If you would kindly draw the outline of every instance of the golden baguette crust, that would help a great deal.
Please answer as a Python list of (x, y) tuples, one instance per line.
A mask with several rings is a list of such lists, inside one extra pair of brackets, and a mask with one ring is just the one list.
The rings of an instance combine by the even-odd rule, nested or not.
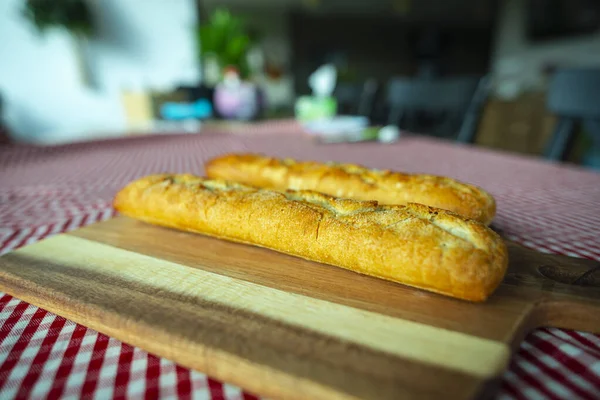
[(145, 177), (130, 183), (117, 194), (113, 205), (121, 214), (150, 223), (234, 241), (260, 246), (298, 257), (344, 268), (360, 273), (471, 301), (483, 301), (494, 291), (501, 281), (507, 268), (508, 260), (506, 245), (497, 234), (481, 223), (463, 218), (454, 213), (418, 204), (410, 204), (406, 206), (380, 205), (375, 201), (365, 202), (336, 198), (312, 191), (294, 191), (280, 192), (250, 187), (236, 183), (217, 180), (210, 180), (186, 174), (174, 175), (161, 174)]
[(233, 181), (249, 185), (281, 191), (289, 189), (296, 190), (313, 190), (333, 196), (367, 201), (375, 200), (382, 204), (396, 204), (419, 203), (452, 211), (471, 219), (475, 219), (487, 225), (493, 220), (496, 210), (495, 200), (490, 194), (480, 188), (445, 177), (421, 174), (408, 174), (384, 170), (369, 169), (359, 165), (329, 162), (325, 163), (310, 161), (298, 161), (291, 159), (278, 159), (256, 154), (229, 154), (210, 160), (205, 166), (206, 174), (208, 178)]

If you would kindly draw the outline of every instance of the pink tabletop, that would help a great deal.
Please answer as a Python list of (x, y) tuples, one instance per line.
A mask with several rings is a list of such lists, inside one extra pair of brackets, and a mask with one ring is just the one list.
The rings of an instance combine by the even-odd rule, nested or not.
[[(512, 239), (537, 250), (600, 260), (600, 174), (574, 167), (549, 164), (538, 160), (416, 137), (406, 137), (394, 144), (375, 143), (320, 145), (302, 133), (293, 122), (263, 124), (230, 133), (214, 130), (196, 135), (175, 135), (116, 140), (41, 148), (22, 146), (0, 148), (0, 254), (52, 235), (112, 217), (111, 198), (128, 181), (147, 174), (167, 171), (203, 174), (203, 161), (225, 152), (256, 152), (303, 159), (348, 161), (374, 167), (445, 175), (482, 186), (493, 194), (498, 202), (498, 215), (493, 225)], [(238, 388), (190, 370), (30, 305), (8, 295), (0, 294), (0, 398), (56, 398), (60, 397), (135, 398), (139, 397), (237, 399), (255, 397)], [(540, 329), (530, 334), (514, 357), (497, 398), (600, 398), (600, 335), (554, 329)]]

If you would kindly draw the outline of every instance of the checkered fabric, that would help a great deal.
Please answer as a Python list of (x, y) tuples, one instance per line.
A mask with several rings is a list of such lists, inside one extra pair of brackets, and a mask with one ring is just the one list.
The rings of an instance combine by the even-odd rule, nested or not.
[[(206, 129), (199, 134), (142, 137), (49, 147), (12, 146), (0, 149), (0, 254), (51, 236), (112, 217), (111, 198), (128, 181), (147, 174), (161, 172), (189, 172), (202, 174), (204, 160), (222, 153), (251, 151), (305, 159), (350, 161), (374, 167), (448, 175), (487, 188), (498, 200), (498, 213), (494, 225), (512, 239), (537, 250), (600, 260), (600, 174), (564, 165), (553, 165), (532, 159), (416, 137), (405, 137), (395, 144), (319, 144), (303, 134), (293, 121), (255, 125), (233, 131)], [(234, 386), (221, 382), (69, 321), (7, 295), (0, 295), (0, 398), (142, 398), (252, 399), (256, 397)], [(600, 335), (548, 328), (532, 332), (520, 347), (504, 377), (498, 399), (542, 398), (600, 399)]]

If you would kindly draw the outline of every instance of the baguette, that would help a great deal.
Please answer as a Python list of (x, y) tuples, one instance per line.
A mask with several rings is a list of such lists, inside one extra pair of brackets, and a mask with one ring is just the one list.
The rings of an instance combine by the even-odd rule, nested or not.
[(290, 159), (278, 159), (255, 154), (228, 154), (211, 160), (205, 165), (206, 175), (212, 179), (221, 179), (274, 190), (313, 190), (333, 196), (367, 201), (375, 200), (382, 204), (396, 204), (419, 203), (452, 211), (471, 219), (475, 219), (487, 225), (493, 220), (496, 210), (495, 200), (490, 194), (480, 188), (445, 177), (421, 174), (408, 174), (386, 170), (369, 169), (359, 165), (334, 163), (322, 163), (310, 161), (302, 162)]
[(357, 272), (461, 299), (477, 302), (484, 301), (500, 283), (507, 268), (508, 259), (506, 246), (497, 234), (481, 223), (463, 218), (455, 213), (418, 204), (398, 205), (381, 205), (374, 201), (358, 201), (336, 198), (313, 191), (273, 191), (220, 180), (211, 180), (187, 174), (162, 174), (148, 176), (132, 182), (118, 192), (114, 199), (114, 208), (123, 215), (149, 223), (266, 248), (290, 255), (343, 268)]

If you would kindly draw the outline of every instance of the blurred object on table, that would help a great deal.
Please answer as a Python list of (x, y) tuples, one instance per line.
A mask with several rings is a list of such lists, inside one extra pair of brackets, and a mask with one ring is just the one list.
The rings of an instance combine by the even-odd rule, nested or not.
[(309, 87), (311, 88), (313, 96), (320, 97), (330, 97), (335, 89), (337, 82), (337, 70), (334, 64), (325, 64), (320, 67), (309, 76)]
[(174, 132), (199, 132), (200, 122), (212, 116), (212, 103), (205, 97), (208, 92), (201, 87), (179, 86), (170, 91), (161, 91), (139, 88), (135, 90), (126, 90), (122, 92), (122, 100), (124, 113), (127, 121), (127, 135), (137, 135)]
[(583, 156), (584, 165), (600, 168), (600, 68), (587, 69), (560, 69), (554, 72), (550, 84), (547, 102), (548, 109), (558, 117), (557, 123), (544, 154), (547, 159), (557, 161), (564, 161), (572, 149), (577, 135), (586, 135), (583, 139), (588, 141), (589, 145)]
[(328, 135), (342, 134), (346, 133), (350, 134), (359, 133), (369, 126), (369, 122), (367, 118), (358, 116), (338, 116), (334, 117), (304, 121), (302, 125), (306, 131), (310, 134), (327, 136)]
[(154, 120), (154, 114), (152, 108), (152, 101), (151, 96), (145, 89), (137, 88), (139, 89), (127, 90), (122, 91), (122, 100), (128, 129), (133, 130), (145, 129), (151, 126), (151, 125)]
[(258, 87), (252, 82), (242, 80), (237, 69), (233, 67), (227, 67), (224, 71), (223, 76), (223, 80), (215, 86), (213, 105), (219, 116), (225, 119), (242, 120), (251, 120), (257, 118), (262, 109), (262, 95)]
[[(347, 129), (337, 129), (333, 128), (317, 129), (320, 127), (314, 127), (313, 135), (316, 142), (323, 144), (356, 143), (372, 142), (391, 143), (398, 141), (401, 137), (401, 133), (397, 126), (391, 125), (386, 126), (368, 126), (361, 129), (355, 127), (353, 130)], [(335, 124), (336, 117), (330, 123)]]
[(337, 114), (337, 101), (332, 95), (335, 89), (337, 82), (337, 70), (335, 66), (331, 64), (327, 64), (319, 67), (309, 76), (308, 83), (313, 95), (299, 97), (296, 102), (295, 109), (296, 118), (301, 122), (324, 120), (330, 119)]
[(212, 115), (212, 107), (210, 102), (205, 99), (200, 99), (193, 102), (166, 102), (161, 106), (160, 115), (167, 120), (187, 120), (192, 119), (199, 120), (207, 118)]
[(337, 105), (334, 98), (328, 97), (323, 98), (310, 96), (301, 96), (296, 100), (295, 112), (296, 118), (300, 121), (309, 121), (333, 118), (337, 111)]
[(203, 120), (213, 116), (213, 107), (212, 100), (214, 96), (214, 90), (203, 85), (195, 86), (182, 85), (170, 92), (152, 92), (152, 99), (153, 113), (155, 119), (170, 120), (178, 121), (185, 120)]

